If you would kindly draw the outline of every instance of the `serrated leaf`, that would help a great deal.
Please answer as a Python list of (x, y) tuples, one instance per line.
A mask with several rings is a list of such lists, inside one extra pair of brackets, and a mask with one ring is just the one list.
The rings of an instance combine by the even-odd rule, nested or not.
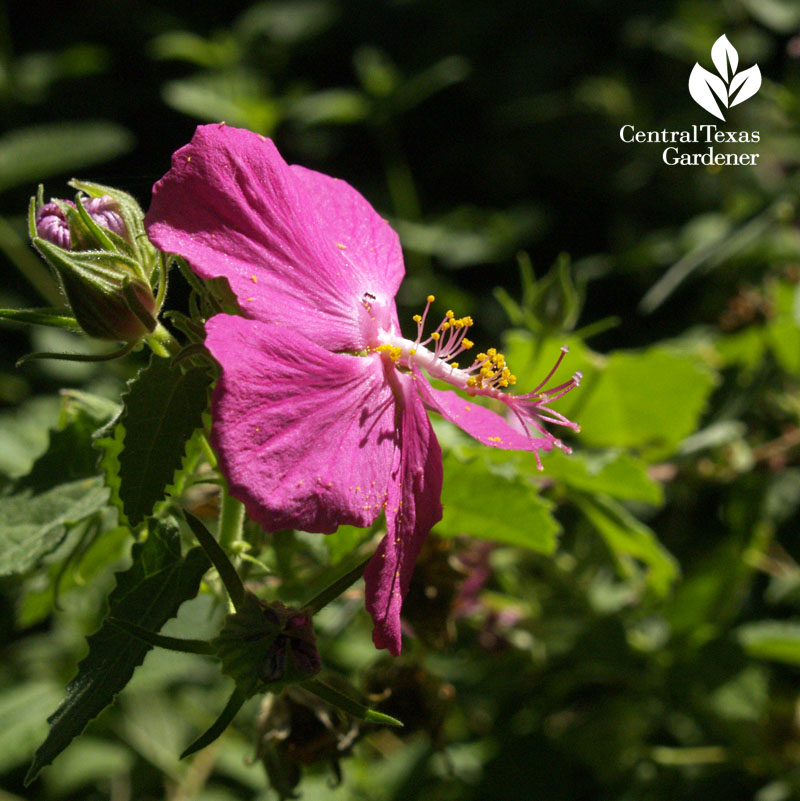
[(17, 490), (30, 489), (37, 494), (64, 483), (98, 475), (98, 455), (92, 444), (93, 434), (98, 427), (107, 422), (114, 407), (110, 404), (102, 408), (89, 406), (73, 397), (65, 396), (62, 402), (62, 420), (59, 428), (50, 431), (50, 438), (47, 450), (36, 460), (29, 473), (17, 483)]
[(573, 493), (571, 497), (607, 544), (621, 571), (629, 578), (634, 578), (641, 573), (640, 564), (644, 566), (644, 579), (649, 587), (660, 595), (666, 595), (679, 573), (677, 561), (661, 544), (652, 530), (632, 515), (620, 504), (608, 498)]
[(556, 546), (556, 536), (561, 528), (551, 514), (552, 504), (540, 496), (532, 485), (520, 480), (509, 479), (490, 473), (482, 459), (477, 459), (467, 463), (460, 462), (451, 455), (444, 459), (445, 476), (442, 495), (444, 510), (443, 520), (435, 527), (440, 536), (465, 536), (527, 548), (544, 553), (552, 553)]
[(207, 395), (210, 379), (201, 368), (193, 368), (185, 372), (168, 360), (153, 356), (149, 365), (138, 373), (123, 397), (123, 411), (96, 442), (105, 453), (101, 461), (114, 502), (118, 502), (126, 520), (132, 526), (138, 525), (153, 509), (155, 503), (162, 499), (176, 471), (180, 469), (186, 443), (202, 422), (202, 414), (207, 405)]
[[(182, 558), (179, 531), (173, 523), (153, 521), (146, 542), (134, 546), (132, 553), (133, 563), (129, 569), (117, 574), (117, 584), (108, 599), (108, 616), (132, 622), (144, 628), (157, 632), (165, 622), (176, 615), (181, 603), (196, 596), (203, 575), (210, 565), (201, 549), (195, 547)], [(67, 687), (67, 696), (48, 721), (52, 725), (47, 738), (37, 751), (26, 779), (27, 784), (77, 737), (92, 719), (111, 703), (128, 682), (151, 646), (122, 632), (118, 627), (105, 622), (98, 631), (87, 638), (89, 653), (79, 664), (77, 674)]]
[(102, 479), (96, 477), (69, 482), (34, 496), (27, 490), (0, 499), (0, 576), (24, 572), (34, 565), (38, 559), (56, 547), (65, 534), (66, 526), (80, 521), (94, 514), (105, 506), (108, 498), (108, 490), (103, 486)]
[(737, 631), (738, 640), (747, 653), (754, 657), (800, 666), (800, 621), (791, 621), (763, 620), (741, 626)]

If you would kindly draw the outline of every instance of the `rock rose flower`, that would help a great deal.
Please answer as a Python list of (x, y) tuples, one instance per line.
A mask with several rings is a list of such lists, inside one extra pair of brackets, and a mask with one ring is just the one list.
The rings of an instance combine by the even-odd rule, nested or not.
[[(384, 511), (387, 533), (366, 569), (366, 604), (374, 622), (373, 641), (396, 655), (401, 649), (400, 611), (416, 558), (430, 529), (441, 519), (442, 456), (426, 411), (434, 410), (488, 446), (534, 452), (565, 446), (543, 428), (542, 421), (578, 428), (547, 405), (577, 385), (580, 375), (550, 390), (542, 389), (555, 370), (533, 391), (516, 396), (504, 391), (516, 382), (502, 355), (491, 348), (462, 368), (452, 359), (473, 346), (466, 335), (473, 321), (448, 312), (435, 331), (425, 338), (423, 329), (433, 296), (422, 315), (416, 315), (417, 338), (403, 338), (393, 300), (405, 273), (398, 236), (359, 193), (345, 182), (296, 165), (288, 166), (270, 140), (250, 132), (221, 125), (199, 126), (191, 143), (174, 153), (171, 170), (156, 184), (146, 222), (150, 238), (161, 250), (181, 255), (201, 278), (227, 277), (244, 316), (218, 314), (206, 322), (206, 346), (223, 370), (212, 397), (212, 441), (231, 492), (244, 503), (249, 515), (267, 530), (291, 528), (332, 534), (341, 523), (366, 528)], [(514, 424), (473, 400), (482, 395), (504, 403)], [(468, 397), (432, 388), (422, 371), (465, 392)]]

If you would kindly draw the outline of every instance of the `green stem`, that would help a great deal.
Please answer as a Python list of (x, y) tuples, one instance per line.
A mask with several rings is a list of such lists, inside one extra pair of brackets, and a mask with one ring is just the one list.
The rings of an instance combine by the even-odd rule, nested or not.
[(145, 336), (144, 339), (156, 355), (166, 358), (175, 355), (180, 351), (181, 347), (179, 343), (165, 327), (159, 322), (151, 334)]
[(202, 640), (170, 637), (153, 632), (127, 620), (110, 617), (106, 621), (134, 637), (152, 645), (179, 652), (207, 655), (212, 655), (216, 653), (210, 643)]
[(245, 507), (241, 502), (230, 495), (225, 486), (221, 494), (221, 503), (218, 536), (219, 545), (224, 549), (230, 549), (233, 542), (242, 539), (242, 534), (245, 515)]

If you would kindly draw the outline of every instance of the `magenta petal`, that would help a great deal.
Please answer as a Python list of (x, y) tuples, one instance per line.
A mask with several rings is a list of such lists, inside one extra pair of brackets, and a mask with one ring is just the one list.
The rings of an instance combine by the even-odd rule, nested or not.
[(502, 449), (534, 451), (551, 451), (553, 446), (552, 440), (546, 437), (534, 438), (513, 428), (497, 413), (468, 399), (464, 399), (454, 392), (434, 389), (420, 373), (415, 371), (416, 385), (425, 405), (432, 410), (437, 412), (485, 445)]
[(369, 526), (379, 514), (387, 498), (387, 486), (396, 448), (395, 402), (379, 355), (361, 357), (331, 353), (298, 334), (279, 326), (228, 315), (217, 315), (206, 323), (206, 345), (223, 370), (212, 399), (213, 425), (211, 439), (232, 494), (243, 501), (251, 517), (267, 529), (294, 528), (331, 534), (341, 524)]
[(443, 471), (441, 450), (434, 434), (423, 405), (417, 395), (411, 378), (395, 373), (393, 377), (398, 404), (402, 403), (400, 422), (400, 444), (393, 467), (386, 508), (387, 533), (366, 568), (366, 606), (374, 621), (373, 640), (377, 648), (386, 648), (396, 657), (401, 651), (401, 627), (400, 614), (403, 600), (408, 590), (415, 562), (429, 531), (442, 517), (441, 495)]
[[(356, 190), (344, 182), (298, 166), (287, 166), (271, 140), (248, 131), (221, 125), (198, 126), (191, 143), (174, 153), (171, 170), (154, 186), (152, 204), (145, 219), (149, 237), (159, 249), (185, 257), (201, 278), (226, 277), (247, 317), (293, 327), (329, 350), (359, 350), (366, 346), (371, 314), (384, 329), (396, 328), (393, 298), (405, 272), (397, 235)], [(371, 303), (371, 312), (364, 306), (365, 299)]]

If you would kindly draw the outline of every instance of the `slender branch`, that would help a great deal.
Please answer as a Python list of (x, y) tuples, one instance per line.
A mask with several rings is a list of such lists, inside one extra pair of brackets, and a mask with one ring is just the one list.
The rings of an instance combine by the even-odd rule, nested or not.
[(200, 520), (188, 512), (184, 510), (186, 520), (206, 554), (217, 570), (236, 610), (240, 611), (243, 606), (245, 595), (244, 585), (226, 553)]
[(170, 637), (153, 632), (130, 621), (113, 617), (108, 617), (107, 622), (121, 629), (127, 633), (151, 645), (179, 652), (207, 655), (212, 655), (216, 653), (210, 643), (202, 640)]

